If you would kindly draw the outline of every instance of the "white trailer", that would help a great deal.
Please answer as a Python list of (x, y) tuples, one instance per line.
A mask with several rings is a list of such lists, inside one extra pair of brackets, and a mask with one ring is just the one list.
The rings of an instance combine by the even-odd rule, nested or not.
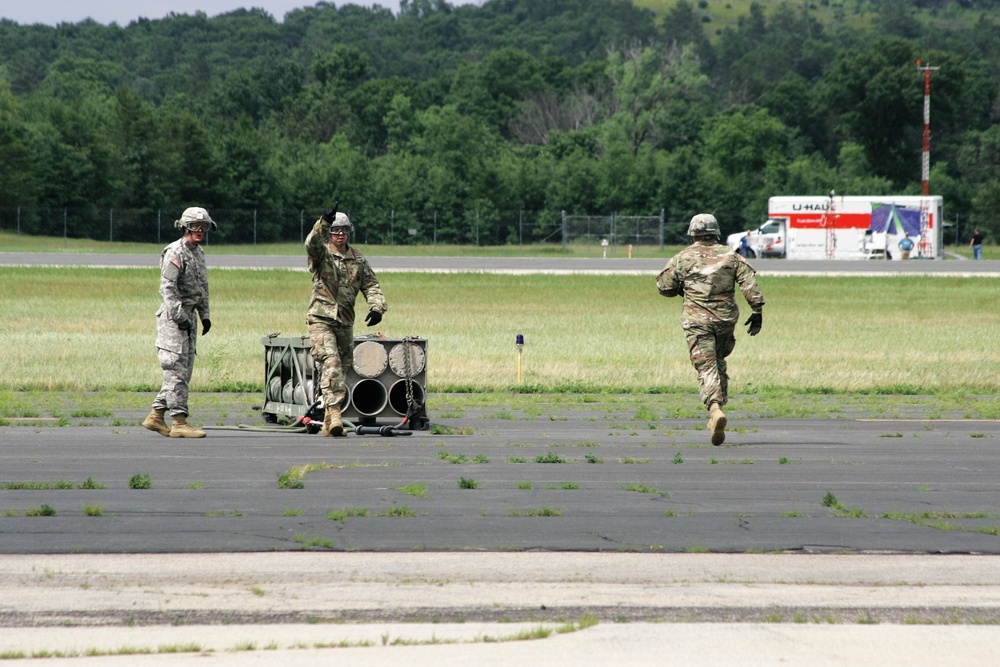
[(739, 252), (742, 238), (746, 234), (752, 256), (781, 256), (792, 259), (901, 259), (899, 242), (908, 235), (914, 243), (910, 258), (941, 258), (943, 254), (943, 202), (941, 196), (787, 196), (771, 197), (768, 202), (768, 220), (756, 230), (728, 236), (727, 243)]

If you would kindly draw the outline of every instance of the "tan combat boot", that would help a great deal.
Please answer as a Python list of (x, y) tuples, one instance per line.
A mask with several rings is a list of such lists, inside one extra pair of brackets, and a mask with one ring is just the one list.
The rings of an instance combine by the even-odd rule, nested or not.
[(727, 418), (718, 403), (712, 403), (709, 408), (710, 412), (710, 418), (708, 424), (708, 428), (711, 438), (711, 442), (714, 446), (718, 446), (724, 443), (725, 437), (725, 428), (727, 424)]
[(194, 428), (188, 425), (186, 415), (178, 415), (173, 418), (172, 426), (169, 435), (174, 438), (202, 438), (207, 436), (205, 432)]
[(320, 433), (324, 436), (328, 436), (341, 437), (346, 435), (345, 430), (343, 426), (341, 414), (339, 407), (328, 407), (325, 412), (324, 417), (324, 423)]
[(165, 413), (165, 409), (152, 409), (149, 414), (142, 423), (142, 426), (150, 430), (155, 431), (164, 436), (170, 436), (170, 429), (165, 422), (164, 417)]

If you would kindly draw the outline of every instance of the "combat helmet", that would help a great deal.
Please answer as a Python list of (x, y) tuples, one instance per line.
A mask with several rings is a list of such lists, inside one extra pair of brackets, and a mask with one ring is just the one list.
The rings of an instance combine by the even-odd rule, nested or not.
[(210, 216), (207, 210), (201, 207), (188, 207), (182, 214), (181, 218), (174, 223), (175, 228), (190, 230), (190, 226), (196, 223), (209, 223), (213, 232), (217, 229), (217, 225)]
[(337, 212), (334, 217), (334, 218), (330, 224), (330, 233), (339, 228), (346, 228), (348, 233), (354, 233), (354, 228), (348, 216), (342, 212)]
[(717, 220), (713, 214), (702, 213), (692, 217), (686, 234), (691, 237), (713, 236), (717, 238), (721, 238), (721, 231)]

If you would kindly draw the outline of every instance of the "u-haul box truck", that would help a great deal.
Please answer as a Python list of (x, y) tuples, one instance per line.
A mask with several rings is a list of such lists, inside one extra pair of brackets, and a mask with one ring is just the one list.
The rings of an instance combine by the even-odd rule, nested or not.
[(943, 202), (941, 196), (789, 196), (770, 198), (768, 204), (768, 220), (756, 230), (728, 236), (727, 243), (739, 252), (743, 236), (747, 235), (748, 254), (759, 257), (778, 256), (794, 259), (901, 259), (900, 243), (907, 235), (913, 243), (909, 258), (939, 258), (943, 256)]

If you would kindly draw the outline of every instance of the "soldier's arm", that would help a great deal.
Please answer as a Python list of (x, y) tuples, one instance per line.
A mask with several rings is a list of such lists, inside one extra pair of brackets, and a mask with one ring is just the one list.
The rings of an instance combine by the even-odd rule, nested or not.
[(325, 254), (329, 238), (330, 223), (322, 217), (317, 220), (305, 241), (305, 245), (308, 256), (312, 261), (318, 261), (322, 260)]
[(201, 297), (197, 306), (197, 309), (202, 322), (211, 319), (209, 302), (209, 291), (207, 279), (207, 272), (206, 275), (206, 280)]
[(675, 262), (671, 259), (657, 277), (656, 282), (657, 288), (661, 296), (668, 297), (674, 297), (679, 295), (683, 295), (683, 283), (678, 274)]
[(752, 312), (757, 313), (761, 312), (762, 308), (765, 303), (763, 295), (756, 281), (756, 272), (753, 268), (745, 259), (738, 255), (735, 255), (737, 259), (736, 280), (748, 304), (750, 305)]
[(187, 319), (183, 312), (183, 304), (178, 285), (178, 280), (184, 268), (182, 259), (178, 253), (169, 251), (164, 253), (161, 260), (161, 278), (159, 292), (164, 302), (164, 311), (169, 319), (175, 323), (179, 323)]
[(370, 310), (374, 310), (380, 313), (385, 313), (387, 310), (387, 304), (379, 283), (373, 269), (371, 268), (366, 259), (363, 265), (361, 283), (361, 290), (365, 295), (366, 300)]

